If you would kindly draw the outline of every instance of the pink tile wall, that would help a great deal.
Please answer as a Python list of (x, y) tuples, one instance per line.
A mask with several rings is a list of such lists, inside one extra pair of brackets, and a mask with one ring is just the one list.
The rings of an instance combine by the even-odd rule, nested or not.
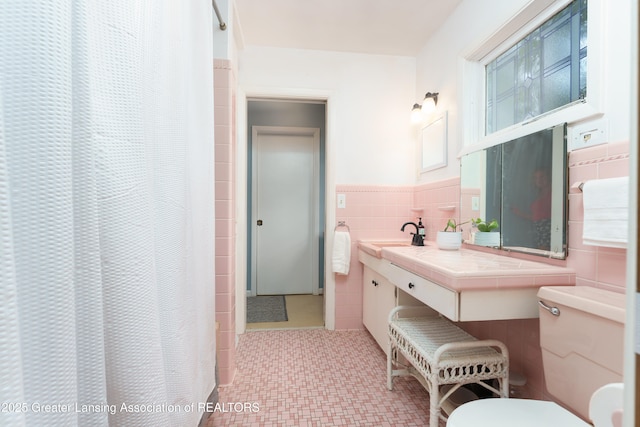
[(422, 213), (426, 228), (426, 240), (436, 241), (436, 232), (444, 229), (449, 218), (458, 218), (461, 216), (459, 211), (460, 207), (460, 181), (458, 177), (420, 185), (414, 187), (414, 206), (423, 209)]
[[(569, 222), (568, 226), (569, 254), (567, 261), (567, 265), (576, 269), (577, 273), (577, 285), (588, 285), (622, 293), (625, 293), (626, 269), (626, 250), (622, 249), (587, 246), (582, 244), (583, 217), (582, 192), (573, 190), (569, 193)], [(629, 176), (629, 142), (619, 142), (601, 145), (571, 152), (569, 158), (569, 186), (588, 180)]]
[(346, 198), (346, 208), (336, 209), (336, 221), (344, 221), (349, 226), (352, 244), (350, 270), (348, 275), (335, 275), (336, 281), (336, 314), (335, 325), (336, 329), (362, 329), (362, 264), (358, 263), (357, 241), (361, 239), (405, 239), (410, 242), (411, 237), (408, 231), (401, 232), (400, 228), (406, 221), (417, 221), (414, 217), (415, 213), (411, 211), (413, 200), (413, 186), (394, 187), (372, 186), (360, 186), (338, 185), (336, 189), (336, 194), (344, 194)]
[[(458, 218), (466, 206), (460, 206), (460, 187), (458, 177), (446, 180), (410, 187), (395, 188), (338, 186), (337, 193), (347, 193), (347, 206), (353, 209), (337, 209), (336, 220), (346, 220), (351, 227), (353, 241), (362, 238), (394, 238), (399, 235), (395, 227), (416, 214), (408, 208), (419, 208), (427, 229), (427, 240), (435, 240), (435, 231), (443, 228), (448, 217)], [(592, 247), (582, 245), (582, 194), (571, 192), (569, 196), (569, 227), (568, 232), (569, 250), (566, 265), (575, 268), (577, 275), (576, 284), (594, 286), (618, 292), (625, 292), (626, 250)], [(526, 391), (528, 398), (551, 399), (545, 392), (541, 352), (539, 344), (540, 333), (537, 319), (477, 322), (461, 322), (462, 327), (480, 339), (491, 338), (502, 340), (509, 347), (512, 370), (522, 373), (528, 380)], [(590, 179), (599, 179), (629, 175), (629, 145), (626, 141), (602, 145), (571, 152), (569, 159), (569, 184)], [(343, 329), (361, 325), (361, 268), (355, 269), (357, 261), (353, 254), (357, 252), (355, 245), (352, 249), (352, 271), (349, 276), (340, 278), (337, 282), (336, 328)], [(394, 207), (384, 206), (386, 197), (398, 197), (399, 204)], [(379, 216), (381, 212), (388, 212), (390, 217)], [(541, 257), (530, 258), (542, 262), (546, 261)], [(407, 192), (413, 196), (406, 200)], [(398, 215), (393, 220), (391, 213)]]
[(542, 370), (542, 356), (539, 344), (540, 338), (540, 331), (538, 319), (520, 319), (516, 320), (478, 322), (462, 322), (460, 326), (479, 339), (498, 339), (507, 345), (510, 358), (510, 371), (522, 374), (527, 378), (526, 393), (525, 398), (544, 399), (544, 378)]
[(235, 112), (235, 76), (230, 61), (222, 59), (214, 59), (214, 100), (215, 146), (215, 188), (216, 240), (215, 244), (216, 256), (215, 262), (216, 280), (216, 319), (220, 325), (217, 346), (219, 376), (220, 384), (231, 384), (236, 371), (235, 322), (235, 189), (234, 181), (235, 173), (235, 148), (236, 135)]

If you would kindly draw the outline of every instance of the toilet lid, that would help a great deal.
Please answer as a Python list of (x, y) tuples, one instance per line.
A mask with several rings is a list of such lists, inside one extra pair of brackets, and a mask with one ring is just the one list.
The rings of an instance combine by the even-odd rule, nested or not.
[(492, 398), (474, 401), (464, 404), (453, 411), (447, 422), (446, 427), (538, 427), (542, 426), (549, 427), (590, 427), (592, 426), (554, 402), (524, 399), (509, 399)]

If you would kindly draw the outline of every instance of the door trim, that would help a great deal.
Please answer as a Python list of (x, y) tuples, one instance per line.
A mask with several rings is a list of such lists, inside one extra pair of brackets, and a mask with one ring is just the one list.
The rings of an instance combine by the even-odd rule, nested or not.
[(313, 206), (311, 211), (312, 221), (312, 227), (311, 232), (314, 237), (315, 243), (312, 247), (312, 281), (312, 294), (317, 296), (320, 292), (319, 283), (319, 252), (320, 234), (319, 213), (320, 149), (319, 128), (274, 126), (252, 126), (252, 164), (250, 165), (252, 173), (251, 212), (251, 281), (249, 295), (253, 296), (257, 295), (257, 247), (256, 243), (257, 229), (257, 187), (257, 166), (256, 162), (258, 146), (257, 142), (260, 135), (280, 135), (309, 136), (313, 137), (313, 196)]
[[(326, 103), (325, 132), (325, 143), (324, 154), (326, 158), (325, 171), (325, 192), (323, 197), (325, 202), (325, 230), (332, 229), (336, 222), (335, 186), (336, 182), (334, 162), (335, 158), (333, 141), (337, 139), (336, 134), (338, 119), (335, 107), (336, 90), (328, 89), (321, 90), (300, 88), (278, 87), (246, 86), (240, 84), (237, 89), (237, 159), (244, 159), (248, 158), (248, 146), (249, 132), (247, 112), (249, 100), (255, 98), (272, 98), (294, 100), (312, 100)], [(236, 170), (236, 201), (237, 223), (242, 229), (236, 229), (235, 238), (236, 245), (235, 260), (232, 266), (236, 275), (235, 286), (232, 296), (235, 300), (235, 332), (236, 336), (246, 332), (246, 297), (248, 296), (246, 267), (250, 250), (247, 243), (247, 217), (248, 213), (247, 196), (248, 172), (249, 165), (247, 161), (237, 160), (235, 164)], [(333, 233), (325, 233), (324, 265), (325, 279), (323, 291), (325, 329), (336, 330), (336, 283), (330, 264)]]

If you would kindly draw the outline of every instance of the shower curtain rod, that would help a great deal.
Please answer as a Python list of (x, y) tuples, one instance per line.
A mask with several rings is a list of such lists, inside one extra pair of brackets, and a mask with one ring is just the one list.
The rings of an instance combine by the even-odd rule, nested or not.
[(214, 9), (216, 15), (219, 22), (219, 25), (220, 29), (224, 31), (226, 28), (226, 23), (223, 22), (220, 12), (216, 3), (216, 0), (212, 0), (212, 5)]

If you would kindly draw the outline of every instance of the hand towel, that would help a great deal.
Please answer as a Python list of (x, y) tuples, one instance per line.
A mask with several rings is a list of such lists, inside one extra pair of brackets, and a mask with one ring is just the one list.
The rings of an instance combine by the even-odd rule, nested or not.
[(583, 187), (584, 220), (583, 235), (583, 241), (585, 245), (626, 248), (628, 235), (629, 181), (628, 177), (606, 179), (587, 181)]
[(351, 253), (350, 255), (351, 243), (350, 234), (345, 231), (336, 231), (334, 234), (334, 238), (332, 258), (332, 269), (334, 273), (347, 275), (349, 272)]

